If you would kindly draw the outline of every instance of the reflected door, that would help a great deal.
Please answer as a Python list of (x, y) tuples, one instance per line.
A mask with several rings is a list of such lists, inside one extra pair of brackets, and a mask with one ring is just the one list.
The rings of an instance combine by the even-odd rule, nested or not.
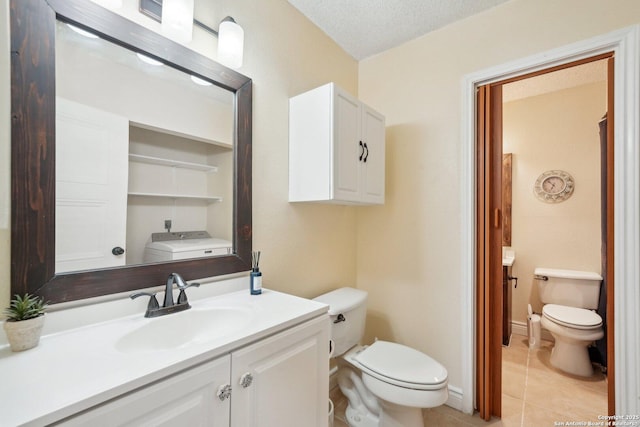
[(127, 200), (129, 124), (126, 118), (58, 97), (56, 104), (56, 159), (56, 273), (125, 265), (125, 256)]

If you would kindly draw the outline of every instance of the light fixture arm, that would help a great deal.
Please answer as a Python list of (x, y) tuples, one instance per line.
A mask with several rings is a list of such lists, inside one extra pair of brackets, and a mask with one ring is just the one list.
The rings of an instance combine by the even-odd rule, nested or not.
[[(216, 37), (220, 36), (219, 35), (218, 31), (217, 31), (200, 21), (194, 18), (194, 24), (198, 26)], [(231, 16), (227, 16), (220, 22), (231, 22), (236, 23), (236, 21)]]

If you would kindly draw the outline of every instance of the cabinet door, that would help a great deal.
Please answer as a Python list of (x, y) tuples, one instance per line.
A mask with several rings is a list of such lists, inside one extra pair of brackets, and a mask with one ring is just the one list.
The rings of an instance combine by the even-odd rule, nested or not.
[(334, 199), (349, 202), (356, 202), (360, 200), (359, 168), (360, 158), (363, 154), (364, 150), (360, 136), (361, 117), (360, 112), (360, 102), (343, 91), (334, 86), (334, 103), (333, 126), (334, 137), (333, 144), (334, 155), (333, 174), (333, 183)]
[(230, 404), (229, 398), (222, 400), (217, 396), (218, 388), (229, 383), (230, 357), (228, 355), (197, 367), (116, 399), (61, 422), (59, 425), (70, 426), (84, 426), (101, 427), (127, 426), (136, 427), (147, 426), (184, 427), (202, 426), (223, 427), (229, 426)]
[(364, 157), (360, 165), (361, 201), (365, 203), (383, 204), (385, 195), (385, 122), (384, 117), (375, 111), (363, 104), (362, 107), (362, 139), (365, 149)]
[(233, 390), (231, 406), (231, 426), (236, 427), (326, 427), (328, 422), (328, 387), (329, 347), (328, 343), (329, 321), (327, 316), (323, 316), (232, 353), (232, 372), (231, 379)]

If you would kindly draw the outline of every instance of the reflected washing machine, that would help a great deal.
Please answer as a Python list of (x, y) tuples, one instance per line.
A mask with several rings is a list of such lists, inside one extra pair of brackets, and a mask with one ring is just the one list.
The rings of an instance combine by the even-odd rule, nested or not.
[(217, 238), (212, 238), (207, 231), (189, 231), (185, 232), (174, 232), (152, 233), (151, 237), (145, 246), (143, 261), (148, 263), (199, 258), (232, 254), (232, 243), (226, 240)]

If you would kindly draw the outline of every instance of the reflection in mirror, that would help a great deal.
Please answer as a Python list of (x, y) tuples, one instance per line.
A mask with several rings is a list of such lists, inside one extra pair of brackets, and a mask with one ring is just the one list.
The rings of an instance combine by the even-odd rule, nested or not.
[(233, 235), (234, 94), (199, 77), (193, 76), (58, 21), (56, 27), (56, 266), (55, 273), (231, 254)]
[[(249, 271), (250, 266), (252, 231), (252, 80), (154, 32), (86, 0), (10, 0), (11, 64), (11, 293), (35, 293), (53, 304), (120, 293), (164, 284), (171, 273), (178, 271), (186, 281)], [(166, 63), (161, 69), (175, 68), (228, 91), (232, 99), (232, 147), (224, 138), (197, 133), (201, 128), (192, 123), (188, 129), (176, 128), (174, 120), (185, 105), (174, 96), (152, 91), (143, 96), (127, 97), (133, 88), (140, 87), (142, 83), (121, 80), (109, 86), (118, 104), (133, 103), (130, 112), (110, 110), (107, 104), (93, 105), (100, 97), (101, 83), (84, 88), (78, 84), (111, 73), (102, 68), (88, 68), (71, 83), (56, 83), (56, 76), (62, 79), (63, 67), (89, 66), (77, 58), (55, 62), (58, 20), (101, 35), (102, 39)], [(56, 180), (71, 181), (74, 174), (93, 184), (106, 176), (119, 176), (119, 186), (127, 191), (114, 193), (120, 207), (127, 206), (118, 230), (125, 230), (124, 245), (114, 243), (110, 250), (123, 254), (125, 265), (114, 267), (56, 266), (56, 216), (89, 244), (94, 238), (86, 231), (99, 229), (85, 224), (83, 234), (77, 217), (94, 219), (103, 234), (116, 234), (103, 224), (112, 215), (67, 208), (67, 213), (56, 210), (57, 198), (73, 199), (75, 195), (65, 196), (64, 191), (81, 192), (73, 188), (56, 193)], [(186, 200), (175, 197), (161, 209), (154, 209), (163, 197), (131, 195), (134, 175), (145, 176), (137, 185), (179, 184), (172, 174), (162, 173), (150, 179), (136, 168), (175, 168), (176, 178), (185, 168), (145, 162), (144, 156), (179, 162), (218, 167), (218, 173), (207, 172), (206, 190), (202, 180), (196, 185), (182, 183), (176, 192), (191, 195), (186, 189), (219, 196), (223, 201), (199, 202), (198, 225), (186, 224)], [(233, 252), (227, 255), (185, 259), (144, 263), (144, 248), (151, 232), (164, 232), (164, 219), (172, 219), (172, 231), (205, 231), (226, 240), (230, 229)], [(126, 125), (114, 125), (115, 133), (126, 142), (126, 156), (112, 156), (118, 164), (112, 166), (97, 157), (109, 154), (108, 145), (96, 149), (94, 144), (112, 139), (90, 120), (75, 126), (89, 130), (89, 137), (63, 127), (57, 132), (56, 124), (65, 114), (57, 115), (56, 108), (66, 108), (93, 113), (98, 110), (105, 116), (98, 124), (125, 119)], [(68, 147), (57, 148), (57, 134), (61, 139), (66, 133), (82, 141), (80, 148), (86, 152), (65, 158)], [(162, 105), (155, 113), (163, 116), (157, 123), (144, 120), (145, 105), (134, 103), (151, 100), (151, 106)], [(205, 109), (197, 109), (186, 114), (197, 115), (197, 125), (211, 125), (213, 116)], [(175, 83), (163, 80), (162, 86), (184, 94), (193, 88), (191, 79), (183, 79), (184, 85), (178, 90)], [(129, 207), (134, 197), (145, 216), (143, 224), (133, 225), (134, 209)], [(77, 250), (58, 241), (59, 261), (64, 261), (63, 253)], [(221, 157), (233, 158), (232, 166), (226, 167)], [(85, 189), (84, 196), (97, 194), (97, 189)], [(97, 61), (98, 52), (92, 49), (88, 56)], [(198, 169), (187, 169), (187, 174), (198, 174)], [(181, 141), (188, 141), (190, 148), (184, 149)], [(159, 212), (157, 219), (150, 218), (151, 212)], [(153, 187), (136, 191), (160, 191)], [(201, 86), (199, 92), (214, 88)], [(227, 200), (232, 206), (224, 207)]]

